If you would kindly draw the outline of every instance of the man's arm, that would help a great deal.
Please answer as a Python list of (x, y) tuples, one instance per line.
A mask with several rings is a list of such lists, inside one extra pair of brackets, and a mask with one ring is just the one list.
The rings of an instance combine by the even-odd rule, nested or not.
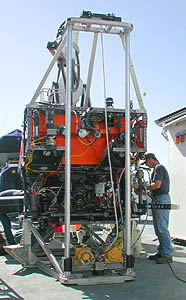
[(161, 182), (162, 184), (161, 180), (156, 180), (147, 186), (147, 190), (151, 190), (152, 188), (152, 190), (159, 189), (161, 186)]

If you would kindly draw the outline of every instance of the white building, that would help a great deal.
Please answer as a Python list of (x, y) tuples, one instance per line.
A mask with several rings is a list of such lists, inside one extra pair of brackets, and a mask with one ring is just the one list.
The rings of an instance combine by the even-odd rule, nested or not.
[(168, 169), (170, 177), (171, 183), (171, 188), (170, 192), (172, 203), (180, 205), (179, 210), (171, 210), (170, 221), (170, 229), (171, 237), (182, 239), (186, 240), (186, 107), (184, 107), (160, 118), (154, 122), (159, 126), (163, 129), (162, 135), (167, 139), (168, 143)]

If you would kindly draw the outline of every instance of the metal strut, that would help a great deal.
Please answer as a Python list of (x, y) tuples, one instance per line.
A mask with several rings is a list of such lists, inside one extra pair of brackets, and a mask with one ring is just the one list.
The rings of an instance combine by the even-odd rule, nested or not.
[(132, 257), (132, 252), (131, 245), (132, 241), (131, 236), (132, 238), (131, 221), (131, 189), (130, 170), (131, 166), (130, 161), (130, 68), (130, 33), (127, 29), (125, 32), (125, 215), (126, 237), (126, 266), (127, 270), (126, 272), (127, 274), (132, 272), (132, 269), (134, 265)]
[(72, 269), (71, 265), (70, 250), (70, 197), (71, 177), (71, 173), (70, 175), (71, 169), (71, 88), (72, 76), (71, 72), (72, 66), (72, 27), (69, 23), (67, 26), (67, 67), (66, 90), (66, 104), (65, 102), (66, 107), (65, 122), (66, 126), (65, 145), (65, 245), (64, 270), (66, 274), (66, 276), (69, 276)]

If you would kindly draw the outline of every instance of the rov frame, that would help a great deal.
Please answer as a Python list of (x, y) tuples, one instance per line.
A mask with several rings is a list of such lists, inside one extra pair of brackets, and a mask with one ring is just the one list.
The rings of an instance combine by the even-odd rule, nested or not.
[[(24, 223), (23, 246), (7, 247), (7, 251), (25, 266), (36, 266), (54, 277), (64, 284), (86, 284), (123, 282), (127, 280), (132, 280), (136, 277), (133, 270), (132, 253), (131, 245), (132, 243), (132, 225), (134, 221), (132, 217), (131, 206), (131, 162), (130, 158), (131, 146), (131, 113), (147, 116), (143, 103), (130, 54), (130, 33), (133, 29), (133, 25), (129, 23), (118, 21), (118, 19), (109, 18), (105, 20), (102, 15), (89, 15), (84, 14), (79, 18), (68, 18), (65, 25), (65, 34), (63, 39), (59, 45), (57, 50), (39, 85), (30, 102), (27, 106), (27, 111), (31, 114), (34, 109), (38, 109), (39, 105), (36, 101), (41, 93), (43, 86), (59, 57), (66, 43), (67, 46), (66, 75), (65, 126), (66, 124), (65, 141), (65, 215), (64, 222), (65, 226), (64, 255), (62, 261), (58, 261), (49, 248), (29, 217), (25, 216)], [(89, 64), (88, 75), (86, 86), (86, 92), (84, 102), (84, 107), (88, 107), (88, 101), (90, 94), (90, 90), (94, 65), (98, 34), (106, 34), (117, 35), (121, 39), (125, 54), (125, 114), (125, 209), (125, 266), (121, 263), (108, 264), (106, 268), (109, 272), (103, 276), (94, 276), (84, 275), (87, 271), (90, 272), (93, 266), (89, 265), (72, 266), (70, 243), (70, 231), (71, 219), (70, 210), (71, 188), (71, 126), (72, 106), (71, 108), (72, 80), (72, 35), (72, 31), (86, 32), (92, 32), (94, 35), (91, 56)], [(41, 261), (32, 251), (31, 233), (32, 233), (49, 260), (52, 267)], [(130, 74), (132, 79), (137, 99), (139, 105), (139, 109), (131, 110), (130, 105)], [(146, 151), (146, 128), (144, 128), (144, 148), (140, 150), (142, 153)], [(96, 270), (102, 270), (102, 264), (97, 263)], [(122, 274), (114, 273), (113, 270), (119, 270)], [(27, 207), (26, 198), (25, 196), (25, 207)], [(28, 133), (28, 141), (31, 139)], [(97, 233), (93, 232), (94, 236)]]

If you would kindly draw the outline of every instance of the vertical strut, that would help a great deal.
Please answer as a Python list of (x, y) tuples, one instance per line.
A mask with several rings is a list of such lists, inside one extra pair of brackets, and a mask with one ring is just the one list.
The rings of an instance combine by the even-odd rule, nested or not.
[(72, 84), (71, 86), (72, 76), (71, 72), (72, 70), (72, 27), (69, 23), (67, 26), (67, 67), (66, 88), (66, 104), (65, 125), (66, 129), (65, 142), (65, 257), (67, 260), (70, 256), (70, 198), (71, 178), (70, 174), (71, 170), (71, 90)]
[(126, 31), (125, 34), (125, 208), (126, 230), (126, 255), (129, 256), (131, 255), (131, 197), (130, 176), (130, 35), (129, 31)]

